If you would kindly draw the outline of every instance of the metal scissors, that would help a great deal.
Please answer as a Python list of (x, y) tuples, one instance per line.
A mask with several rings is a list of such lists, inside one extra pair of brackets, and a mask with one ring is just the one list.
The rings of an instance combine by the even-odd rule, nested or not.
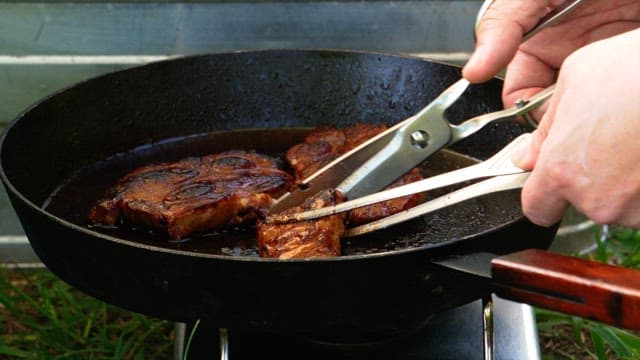
[[(310, 219), (337, 212), (335, 209), (318, 209), (291, 216), (277, 215), (281, 211), (300, 204), (303, 200), (321, 190), (333, 188), (343, 193), (349, 200), (363, 202), (358, 199), (371, 194), (377, 202), (376, 193), (419, 164), (438, 150), (453, 144), (475, 133), (491, 122), (527, 114), (545, 102), (553, 93), (555, 85), (548, 87), (529, 99), (520, 101), (513, 107), (504, 110), (478, 116), (467, 120), (457, 125), (452, 124), (446, 119), (445, 112), (464, 92), (470, 85), (468, 81), (462, 78), (448, 88), (415, 115), (395, 125), (333, 161), (306, 179), (295, 189), (279, 198), (270, 210), (268, 221), (279, 222)], [(523, 38), (523, 42), (571, 11), (583, 0), (569, 2), (546, 17)], [(492, 174), (497, 177), (504, 176), (512, 180), (506, 188), (522, 186), (527, 174), (520, 170), (515, 172), (511, 171), (506, 174)], [(406, 211), (413, 211), (412, 217), (423, 215), (426, 207), (422, 205)], [(489, 0), (484, 3), (478, 16), (478, 20), (494, 0)], [(355, 207), (355, 203), (350, 201), (341, 208)], [(414, 187), (409, 194), (393, 196), (398, 197), (421, 191)], [(405, 184), (397, 193), (409, 191)], [(490, 183), (484, 194), (493, 188)], [(355, 235), (352, 229), (347, 235)], [(373, 201), (368, 197), (364, 202)], [(481, 183), (491, 182), (491, 178)]]

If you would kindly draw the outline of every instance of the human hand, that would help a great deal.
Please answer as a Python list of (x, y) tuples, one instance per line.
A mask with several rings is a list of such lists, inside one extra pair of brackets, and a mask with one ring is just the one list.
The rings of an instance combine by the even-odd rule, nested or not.
[(463, 76), (472, 82), (482, 82), (495, 75), (508, 63), (503, 90), (504, 105), (511, 106), (517, 99), (526, 98), (557, 81), (557, 87), (546, 108), (541, 108), (536, 115), (543, 118), (529, 145), (525, 144), (514, 156), (514, 161), (523, 168), (533, 171), (522, 192), (523, 213), (536, 224), (550, 225), (560, 220), (567, 205), (571, 203), (587, 216), (600, 223), (613, 223), (640, 228), (640, 142), (634, 139), (640, 128), (640, 53), (640, 30), (632, 31), (640, 26), (640, 0), (615, 0), (609, 1), (587, 0), (557, 24), (546, 29), (521, 45), (522, 37), (562, 0), (530, 0), (526, 1), (496, 0), (483, 17), (478, 29), (478, 41), (474, 54), (463, 70)]
[(588, 0), (582, 3), (558, 23), (544, 30), (521, 45), (523, 35), (531, 29), (548, 13), (566, 0), (496, 0), (489, 8), (482, 18), (478, 28), (476, 50), (463, 70), (463, 76), (473, 83), (483, 82), (494, 76), (508, 64), (503, 89), (503, 100), (506, 106), (512, 106), (518, 99), (527, 98), (555, 82), (558, 70), (566, 57), (577, 49), (589, 43), (631, 30), (639, 26), (640, 16), (640, 0), (612, 0), (608, 1)]
[(520, 167), (533, 170), (522, 191), (523, 212), (532, 221), (540, 225), (550, 225), (560, 220), (569, 202), (581, 212), (598, 223), (616, 224), (640, 228), (640, 125), (640, 28), (584, 47), (576, 51), (566, 59), (560, 71), (555, 92), (537, 130), (533, 132), (529, 142), (514, 153), (513, 160)]

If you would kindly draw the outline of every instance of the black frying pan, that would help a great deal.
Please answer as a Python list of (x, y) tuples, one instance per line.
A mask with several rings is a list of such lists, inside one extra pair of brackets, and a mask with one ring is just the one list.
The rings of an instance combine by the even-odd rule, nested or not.
[[(218, 54), (170, 60), (110, 74), (83, 82), (45, 99), (20, 115), (4, 133), (0, 146), (1, 178), (34, 250), (49, 269), (76, 288), (112, 304), (157, 317), (185, 322), (201, 319), (213, 325), (257, 329), (281, 330), (361, 337), (384, 336), (416, 327), (432, 313), (462, 304), (492, 292), (490, 283), (470, 281), (440, 270), (428, 260), (445, 255), (460, 254), (482, 250), (502, 254), (525, 248), (547, 248), (556, 230), (534, 226), (521, 216), (518, 192), (504, 192), (469, 201), (359, 240), (344, 244), (345, 255), (334, 259), (283, 261), (255, 257), (251, 231), (239, 229), (222, 234), (210, 234), (185, 243), (169, 243), (160, 237), (138, 230), (129, 235), (85, 226), (88, 208), (119, 175), (141, 164), (239, 147), (277, 154), (301, 139), (306, 129), (325, 124), (348, 125), (357, 121), (393, 123), (415, 113), (460, 76), (459, 68), (415, 58), (356, 52), (288, 50)], [(492, 125), (454, 147), (457, 152), (481, 159), (487, 157), (525, 130), (513, 121)], [(448, 116), (453, 123), (501, 107), (499, 79), (470, 88), (450, 110)], [(471, 161), (464, 156), (448, 154), (432, 161), (425, 171), (439, 171)]]

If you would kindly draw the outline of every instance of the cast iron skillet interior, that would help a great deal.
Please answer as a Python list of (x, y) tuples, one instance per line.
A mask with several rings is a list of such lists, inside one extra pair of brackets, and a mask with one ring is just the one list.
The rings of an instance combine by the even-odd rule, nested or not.
[[(171, 243), (142, 229), (126, 235), (115, 230), (89, 228), (86, 221), (87, 208), (103, 194), (105, 188), (125, 172), (140, 165), (235, 148), (249, 148), (274, 155), (282, 154), (289, 146), (301, 140), (308, 128), (330, 124), (345, 126), (358, 122), (392, 124), (413, 114), (461, 76), (457, 67), (404, 56), (325, 50), (271, 50), (185, 57), (120, 71), (82, 82), (39, 102), (19, 116), (4, 133), (0, 147), (1, 177), (33, 248), (47, 266), (67, 282), (92, 295), (125, 308), (168, 319), (190, 321), (200, 318), (225, 326), (294, 329), (305, 332), (387, 333), (422, 321), (428, 314), (469, 301), (489, 288), (439, 279), (427, 262), (430, 257), (481, 249), (501, 253), (529, 247), (547, 247), (554, 231), (535, 226), (521, 217), (518, 191), (490, 195), (452, 207), (368, 237), (344, 241), (345, 256), (329, 259), (281, 261), (256, 257), (251, 228), (206, 234), (185, 242)], [(494, 124), (452, 148), (462, 155), (444, 152), (424, 166), (428, 175), (488, 157), (526, 129), (511, 121)], [(501, 80), (471, 87), (446, 115), (454, 123), (478, 114), (500, 109)]]

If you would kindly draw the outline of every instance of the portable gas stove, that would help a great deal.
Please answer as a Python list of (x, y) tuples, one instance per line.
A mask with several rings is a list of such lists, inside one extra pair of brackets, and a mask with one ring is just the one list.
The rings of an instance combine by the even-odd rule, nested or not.
[(186, 353), (188, 359), (218, 359), (240, 360), (261, 358), (286, 360), (301, 359), (348, 359), (352, 360), (385, 358), (391, 360), (462, 359), (468, 360), (499, 359), (540, 359), (538, 336), (533, 310), (530, 306), (501, 299), (494, 296), (492, 301), (486, 302), (479, 300), (432, 316), (424, 326), (409, 335), (378, 343), (352, 344), (339, 344), (322, 342), (311, 339), (301, 339), (281, 334), (250, 333), (228, 329), (214, 329), (200, 323), (192, 332), (193, 328), (181, 323), (176, 325), (175, 359), (183, 359)]

